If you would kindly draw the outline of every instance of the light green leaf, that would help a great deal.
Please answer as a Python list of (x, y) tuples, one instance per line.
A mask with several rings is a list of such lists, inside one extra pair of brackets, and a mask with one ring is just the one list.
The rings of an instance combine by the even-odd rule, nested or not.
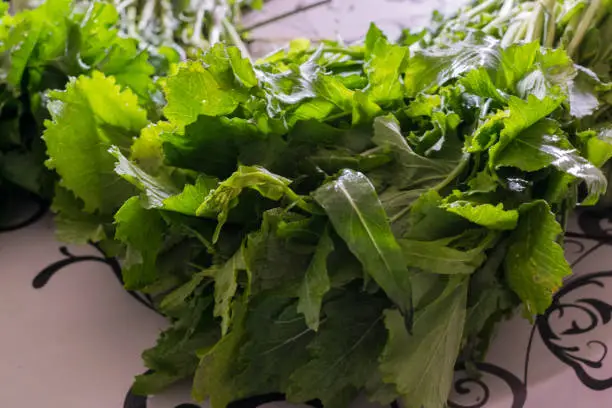
[(557, 239), (562, 231), (548, 205), (545, 201), (535, 201), (535, 202), (521, 206), (518, 227), (512, 234), (510, 247), (504, 262), (504, 267), (506, 279), (510, 287), (522, 300), (528, 313), (532, 315), (544, 313), (552, 301), (552, 294), (561, 287), (563, 278), (571, 274), (571, 269), (565, 259), (562, 247), (558, 244)]
[(353, 125), (368, 123), (383, 110), (364, 92), (360, 91), (355, 91), (352, 95), (352, 121)]
[(459, 82), (464, 86), (467, 92), (479, 96), (479, 97), (490, 98), (500, 103), (505, 104), (507, 101), (507, 96), (504, 92), (497, 88), (490, 76), (488, 70), (481, 66), (480, 68), (469, 71)]
[(83, 205), (82, 201), (75, 197), (73, 193), (57, 185), (56, 188), (51, 209), (56, 215), (54, 219), (55, 232), (57, 239), (63, 242), (85, 245), (89, 242), (98, 242), (107, 238), (104, 225), (109, 220), (99, 215), (87, 213), (83, 211)]
[(413, 268), (417, 268), (425, 272), (448, 275), (461, 274), (471, 274), (483, 263), (486, 258), (483, 247), (479, 247), (466, 251), (460, 250), (447, 246), (448, 240), (430, 241), (421, 241), (402, 239), (399, 242), (408, 266)]
[(319, 96), (332, 103), (345, 112), (350, 112), (352, 108), (355, 92), (344, 86), (340, 80), (335, 77), (327, 75), (320, 75), (317, 79), (315, 85), (318, 96)]
[(509, 107), (507, 117), (503, 118), (504, 128), (500, 134), (499, 141), (489, 149), (489, 162), (492, 168), (497, 165), (498, 158), (506, 147), (525, 130), (549, 115), (557, 109), (564, 100), (558, 96), (548, 97), (541, 100), (531, 94), (526, 100), (511, 96), (508, 103)]
[(612, 128), (604, 124), (604, 125), (595, 130), (594, 133), (588, 132), (583, 133), (581, 137), (585, 145), (583, 154), (590, 163), (599, 168), (608, 162), (612, 157)]
[(223, 90), (209, 71), (199, 62), (192, 61), (182, 64), (176, 74), (171, 76), (166, 79), (164, 87), (167, 103), (164, 109), (165, 116), (174, 123), (180, 126), (185, 126), (196, 121), (198, 115), (219, 116), (231, 113), (237, 108), (238, 102), (231, 93)]
[(140, 136), (135, 139), (131, 147), (130, 159), (141, 168), (148, 173), (155, 176), (163, 165), (164, 161), (163, 146), (162, 148), (163, 140), (161, 136), (165, 133), (172, 133), (176, 131), (176, 127), (167, 122), (159, 122), (149, 125), (142, 130)]
[(240, 51), (237, 47), (226, 47), (226, 51), (230, 61), (233, 72), (243, 86), (250, 88), (257, 86), (258, 82), (255, 72), (251, 63), (248, 59), (243, 57)]
[[(403, 97), (403, 91), (401, 83), (398, 79), (407, 59), (408, 48), (398, 45), (390, 44), (384, 35), (380, 35), (369, 49), (369, 57), (366, 63), (366, 72), (369, 82), (367, 90), (368, 94), (374, 102), (378, 103), (398, 100)], [(372, 25), (371, 30), (379, 30)]]
[(185, 185), (183, 191), (179, 194), (167, 197), (163, 202), (162, 208), (165, 210), (178, 212), (187, 215), (196, 215), (197, 210), (212, 190), (217, 187), (218, 183), (216, 179), (202, 175), (199, 175), (194, 185), (189, 184)]
[(443, 204), (442, 207), (448, 211), (463, 217), (472, 222), (490, 229), (499, 230), (514, 230), (517, 224), (519, 215), (517, 210), (504, 210), (502, 202), (496, 205), (488, 204), (478, 204), (463, 200), (459, 200)]
[(113, 146), (109, 149), (109, 153), (117, 159), (115, 167), (115, 173), (138, 188), (140, 191), (144, 192), (145, 199), (143, 205), (147, 208), (158, 208), (162, 207), (165, 200), (173, 194), (177, 193), (177, 189), (174, 185), (159, 178), (153, 177), (141, 169), (125, 157), (117, 146)]
[(139, 197), (131, 197), (115, 214), (116, 229), (115, 238), (128, 246), (122, 270), (126, 289), (141, 289), (147, 285), (154, 282), (157, 276), (156, 263), (157, 257), (163, 243), (163, 236), (165, 229), (162, 219), (156, 210), (148, 210), (143, 207)]
[(331, 287), (327, 269), (327, 262), (329, 254), (334, 250), (333, 242), (326, 229), (321, 237), (302, 283), (299, 290), (299, 301), (297, 307), (298, 312), (303, 313), (305, 317), (308, 327), (315, 331), (319, 329), (321, 306), (324, 295), (328, 292)]
[(108, 78), (95, 71), (91, 77), (81, 77), (71, 80), (65, 91), (54, 91), (49, 94), (51, 100), (48, 105), (52, 120), (46, 121), (46, 129), (44, 136), (47, 146), (48, 159), (47, 166), (57, 171), (61, 178), (60, 185), (74, 192), (84, 203), (84, 209), (89, 212), (97, 210), (104, 212), (111, 212), (133, 193), (133, 188), (113, 172), (115, 159), (107, 151), (114, 144), (120, 147), (130, 147), (131, 139), (147, 124), (146, 113), (139, 105), (137, 97), (129, 90), (121, 90), (112, 77)]
[(537, 41), (524, 44), (513, 44), (506, 48), (500, 50), (498, 64), (494, 77), (494, 83), (501, 89), (509, 91), (514, 91), (518, 81), (525, 77), (528, 73), (534, 69), (536, 60), (539, 55), (540, 45)]
[(500, 48), (497, 42), (489, 38), (485, 40), (468, 40), (456, 43), (448, 47), (440, 47), (434, 46), (418, 50), (410, 59), (405, 74), (405, 85), (408, 96), (413, 97), (419, 93), (432, 87), (442, 86), (450, 80), (456, 78), (469, 71), (479, 67), (491, 68), (496, 66), (500, 57)]
[(225, 264), (214, 271), (215, 287), (215, 299), (214, 316), (222, 318), (221, 329), (222, 335), (225, 336), (230, 328), (231, 320), (231, 305), (238, 286), (237, 281), (237, 275), (240, 270), (247, 270), (241, 248)]
[(293, 202), (302, 207), (307, 207), (305, 201), (294, 193), (288, 186), (292, 181), (270, 172), (264, 168), (256, 166), (239, 166), (238, 170), (232, 174), (229, 178), (220, 183), (217, 188), (211, 191), (204, 201), (196, 211), (196, 215), (217, 214), (218, 224), (213, 240), (216, 243), (221, 229), (227, 220), (230, 210), (238, 204), (238, 197), (245, 188), (253, 189), (260, 193), (262, 196), (271, 200), (278, 201), (286, 196)]

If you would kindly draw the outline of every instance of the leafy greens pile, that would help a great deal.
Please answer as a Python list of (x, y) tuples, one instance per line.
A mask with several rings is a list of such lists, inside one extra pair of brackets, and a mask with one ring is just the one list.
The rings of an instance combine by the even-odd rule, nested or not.
[[(241, 7), (248, 5), (257, 6), (256, 2), (231, 1), (196, 2), (176, 5), (172, 10), (176, 17), (164, 16), (163, 23), (155, 19), (159, 7), (170, 3), (149, 1), (136, 13), (136, 3), (123, 2), (117, 9), (111, 2), (58, 0), (49, 0), (33, 10), (24, 10), (12, 15), (8, 13), (8, 3), (2, 3), (0, 11), (0, 96), (0, 188), (3, 195), (16, 195), (16, 189), (22, 189), (48, 200), (53, 194), (54, 175), (44, 168), (45, 146), (40, 137), (44, 127), (43, 123), (49, 116), (44, 95), (47, 90), (64, 88), (70, 77), (90, 74), (97, 71), (114, 78), (119, 85), (130, 88), (138, 97), (141, 104), (155, 118), (155, 112), (163, 101), (155, 77), (166, 73), (172, 64), (188, 53), (195, 53), (197, 48), (228, 38), (227, 31), (232, 33), (234, 42), (242, 44), (233, 24)], [(191, 33), (190, 40), (177, 42), (157, 32), (173, 27), (176, 36), (184, 38), (194, 25), (200, 24), (197, 35)], [(210, 32), (204, 33), (202, 26), (204, 19)], [(134, 26), (133, 18), (138, 18), (139, 27)], [(198, 22), (189, 17), (197, 13)], [(210, 20), (216, 15), (220, 20)]]
[[(434, 27), (417, 33), (408, 32), (406, 37), (410, 43), (418, 40), (414, 47), (423, 49), (440, 48), (444, 49), (453, 48), (469, 40), (471, 36), (481, 33), (499, 40), (503, 48), (519, 42), (538, 43), (543, 47), (564, 49), (569, 57), (578, 65), (574, 83), (575, 117), (580, 119), (580, 127), (597, 129), (601, 133), (610, 128), (612, 93), (608, 92), (598, 95), (597, 88), (604, 82), (610, 82), (612, 78), (612, 2), (608, 0), (550, 0), (536, 1), (514, 0), (487, 0), (474, 2), (458, 11), (455, 17), (445, 19), (438, 15)], [(547, 75), (533, 74), (524, 80), (521, 86), (537, 95), (543, 95), (546, 91), (546, 85), (556, 73), (550, 71)], [(612, 202), (612, 191), (599, 203), (609, 206)], [(612, 180), (612, 167), (609, 163), (605, 168), (608, 180)]]
[[(194, 61), (177, 64), (161, 82), (165, 99), (161, 120), (146, 107), (136, 88), (105, 71), (71, 79), (65, 90), (48, 93), (51, 118), (46, 124), (47, 164), (61, 177), (54, 201), (60, 237), (74, 241), (98, 240), (108, 254), (121, 257), (126, 287), (153, 294), (173, 324), (142, 357), (154, 373), (136, 378), (135, 392), (154, 393), (178, 380), (194, 376), (193, 394), (198, 400), (210, 397), (213, 407), (220, 408), (237, 399), (269, 392), (282, 392), (294, 403), (318, 398), (328, 407), (345, 407), (361, 391), (383, 404), (402, 397), (406, 408), (444, 408), (457, 358), (469, 362), (483, 357), (497, 323), (522, 304), (526, 316), (543, 313), (570, 270), (561, 247), (565, 220), (578, 201), (592, 205), (606, 189), (606, 179), (599, 169), (612, 155), (606, 132), (589, 121), (610, 90), (604, 79), (575, 64), (565, 50), (542, 48), (538, 42), (504, 43), (479, 28), (408, 34), (404, 44), (391, 44), (374, 25), (362, 44), (350, 46), (328, 41), (315, 49), (303, 39), (253, 65), (236, 48), (217, 44)], [(471, 9), (475, 22), (494, 2), (488, 1)]]

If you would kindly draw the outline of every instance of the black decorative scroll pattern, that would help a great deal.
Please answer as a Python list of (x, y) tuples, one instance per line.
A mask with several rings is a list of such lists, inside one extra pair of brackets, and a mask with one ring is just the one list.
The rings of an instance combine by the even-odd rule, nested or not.
[[(228, 404), (228, 408), (257, 408), (268, 403), (285, 401), (286, 399), (284, 394), (280, 393), (271, 393), (269, 394), (259, 395), (232, 402)], [(147, 397), (133, 394), (131, 388), (126, 396), (123, 408), (147, 408)], [(308, 401), (303, 405), (316, 408), (324, 408), (321, 402), (317, 400), (312, 401)], [(174, 408), (199, 408), (198, 406), (190, 403), (182, 403)], [(399, 408), (398, 404), (394, 402), (390, 406), (390, 408)], [(151, 369), (145, 373), (151, 373)]]
[[(490, 374), (504, 381), (510, 389), (513, 397), (511, 408), (523, 408), (527, 399), (527, 379), (532, 343), (537, 330), (546, 346), (555, 357), (572, 368), (581, 382), (588, 388), (598, 391), (612, 388), (612, 374), (595, 377), (592, 371), (602, 369), (609, 350), (608, 343), (596, 337), (596, 330), (612, 322), (612, 304), (609, 300), (595, 296), (579, 296), (581, 291), (590, 286), (602, 289), (612, 286), (612, 271), (605, 271), (572, 278), (554, 295), (552, 305), (543, 315), (538, 316), (530, 335), (528, 347), (526, 351), (523, 380), (501, 367), (487, 363), (481, 363), (476, 366), (484, 374)], [(578, 222), (582, 232), (567, 232), (566, 237), (566, 251), (576, 256), (571, 268), (576, 267), (586, 259), (604, 246), (612, 245), (612, 227), (601, 226), (604, 221), (612, 222), (612, 212), (599, 210), (579, 213)], [(451, 398), (448, 403), (449, 408), (485, 408), (492, 397), (492, 392), (484, 376), (478, 378), (466, 377), (456, 377), (453, 385), (454, 397), (470, 402), (459, 403)], [(561, 331), (556, 331), (551, 319), (568, 320)], [(582, 339), (582, 344), (576, 341), (578, 337), (590, 334), (594, 336), (586, 340)], [(460, 363), (456, 369), (457, 374), (466, 369)], [(571, 345), (560, 344), (562, 340), (570, 341)], [(592, 245), (585, 245), (589, 240)], [(589, 351), (590, 355), (584, 352)]]
[[(34, 224), (46, 214), (50, 206), (50, 203), (32, 194), (28, 194), (22, 191), (18, 200), (14, 200), (15, 196), (8, 200), (13, 202), (9, 202), (9, 206), (13, 207), (11, 212), (15, 212), (16, 209), (20, 211), (23, 210), (22, 200), (27, 204), (31, 204), (32, 208), (28, 208), (24, 211), (26, 214), (16, 214), (19, 221), (12, 223), (4, 224), (0, 223), (0, 233), (4, 233), (18, 230)], [(12, 214), (9, 218), (13, 219)]]
[[(44, 287), (55, 274), (67, 266), (77, 263), (84, 262), (100, 262), (108, 265), (115, 276), (122, 286), (124, 285), (120, 264), (115, 258), (106, 257), (100, 247), (92, 243), (90, 245), (96, 249), (102, 255), (93, 255), (75, 256), (64, 246), (60, 247), (59, 252), (66, 257), (49, 265), (36, 275), (32, 282), (32, 286), (36, 289), (40, 289)], [(128, 294), (144, 306), (156, 312), (157, 311), (149, 295), (127, 290)]]
[[(580, 381), (588, 388), (599, 391), (612, 388), (612, 376), (609, 369), (604, 374), (603, 370), (610, 346), (603, 339), (597, 338), (601, 328), (609, 324), (612, 319), (612, 305), (606, 296), (596, 296), (592, 291), (602, 291), (612, 285), (612, 270), (587, 274), (571, 279), (554, 295), (552, 304), (545, 314), (537, 318), (536, 326), (545, 345), (556, 358), (573, 369)], [(573, 269), (603, 246), (612, 245), (612, 228), (602, 226), (604, 221), (612, 222), (612, 211), (597, 209), (581, 212), (578, 217), (578, 223), (582, 233), (569, 232), (567, 242), (571, 245), (578, 245), (579, 255), (572, 265)], [(595, 241), (594, 245), (587, 249), (580, 239)], [(554, 319), (562, 325), (562, 329), (555, 328)], [(580, 295), (586, 288), (591, 290), (589, 295)], [(595, 378), (594, 373), (602, 373)]]
[[(608, 242), (608, 241), (612, 240), (612, 228), (602, 228), (602, 221), (607, 220), (608, 222), (612, 222), (612, 209), (604, 210), (599, 209), (597, 210), (582, 211), (578, 217), (578, 223), (580, 228), (583, 232), (583, 234), (577, 234), (578, 237)], [(569, 235), (575, 235), (570, 233)]]
[[(228, 404), (228, 408), (257, 408), (268, 403), (275, 402), (285, 401), (285, 395), (278, 393), (271, 393), (269, 394), (259, 395), (232, 402)], [(133, 394), (131, 388), (125, 399), (123, 408), (147, 408), (147, 397)], [(306, 406), (317, 408), (324, 408), (320, 401), (316, 400), (305, 403)], [(174, 408), (199, 408), (198, 406), (190, 403), (182, 403)], [(390, 408), (398, 408), (394, 403)], [(151, 369), (144, 374), (148, 374), (152, 372)]]
[[(595, 378), (590, 372), (603, 368), (604, 361), (608, 354), (608, 345), (602, 339), (592, 338), (588, 340), (582, 340), (578, 336), (590, 333), (596, 338), (596, 329), (608, 324), (612, 319), (612, 305), (605, 300), (590, 296), (586, 297), (579, 297), (575, 300), (567, 301), (563, 298), (573, 292), (579, 293), (579, 291), (589, 286), (606, 288), (606, 281), (612, 284), (612, 271), (594, 273), (569, 281), (554, 297), (553, 303), (546, 313), (538, 318), (537, 326), (545, 345), (558, 359), (572, 368), (582, 383), (589, 388), (595, 390), (604, 390), (612, 387), (612, 375), (605, 378)], [(555, 330), (550, 322), (552, 318), (566, 319), (569, 324), (561, 331)], [(586, 349), (595, 355), (584, 356)], [(563, 340), (568, 340), (570, 345), (561, 344)]]
[[(481, 408), (486, 406), (490, 399), (491, 392), (489, 387), (483, 378), (478, 378), (466, 377), (464, 378), (455, 378), (453, 388), (456, 397), (460, 396), (465, 399), (469, 400), (468, 405), (458, 402), (452, 395), (448, 402), (448, 408)], [(478, 363), (476, 366), (482, 374), (490, 374), (504, 381), (509, 388), (513, 396), (511, 408), (522, 408), (526, 402), (527, 394), (527, 389), (526, 384), (512, 373), (498, 366), (488, 363)], [(456, 374), (465, 370), (465, 366), (459, 363), (455, 369)]]

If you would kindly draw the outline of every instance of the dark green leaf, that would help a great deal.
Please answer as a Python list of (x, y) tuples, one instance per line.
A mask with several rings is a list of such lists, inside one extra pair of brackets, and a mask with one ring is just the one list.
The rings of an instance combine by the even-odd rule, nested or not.
[(511, 236), (511, 243), (504, 263), (505, 275), (510, 287), (522, 300), (528, 313), (532, 315), (544, 313), (552, 301), (552, 294), (561, 287), (563, 278), (571, 274), (571, 270), (565, 259), (562, 247), (557, 243), (557, 239), (562, 230), (546, 202), (542, 201), (537, 201), (533, 203), (521, 206), (518, 226)]
[(403, 318), (397, 311), (389, 310), (385, 312), (385, 324), (389, 333), (387, 344), (381, 358), (380, 369), (384, 382), (394, 384), (399, 394), (403, 396), (403, 403), (408, 408), (443, 408), (446, 404), (452, 383), (455, 361), (460, 348), (466, 312), (467, 281), (463, 280), (451, 280), (444, 292), (437, 300), (415, 315), (413, 330), (410, 335), (406, 329)]
[(357, 391), (364, 386), (376, 368), (385, 340), (385, 334), (382, 313), (384, 307), (388, 305), (387, 300), (361, 293), (347, 293), (341, 298), (330, 302), (323, 307), (325, 316), (318, 334), (308, 348), (311, 356), (309, 361), (294, 372), (291, 376), (287, 393), (289, 401), (303, 402), (319, 397), (325, 406), (346, 407), (356, 397)]
[(372, 277), (405, 314), (410, 313), (411, 309), (411, 295), (409, 275), (399, 246), (391, 231), (386, 215), (372, 185), (366, 176), (360, 173), (349, 170), (345, 170), (337, 179), (326, 184), (315, 191), (314, 196), (316, 200), (325, 210), (336, 231), (347, 244), (349, 248), (362, 263), (366, 272)]

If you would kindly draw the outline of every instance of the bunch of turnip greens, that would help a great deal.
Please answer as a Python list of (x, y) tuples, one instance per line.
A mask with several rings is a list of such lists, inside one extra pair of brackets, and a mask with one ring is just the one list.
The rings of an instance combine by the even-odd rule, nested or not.
[[(544, 47), (564, 49), (569, 57), (579, 66), (573, 82), (574, 114), (581, 128), (597, 129), (601, 135), (609, 136), (610, 123), (612, 119), (612, 93), (597, 94), (596, 89), (602, 82), (609, 82), (612, 78), (612, 0), (542, 0), (536, 1), (514, 0), (478, 0), (459, 10), (454, 17), (446, 19), (439, 15), (435, 27), (416, 33), (407, 33), (406, 40), (410, 43), (416, 42), (412, 50), (439, 49), (453, 48), (478, 33), (485, 34), (499, 40), (502, 47), (522, 42), (535, 42)], [(524, 78), (520, 85), (525, 91), (541, 96), (546, 94), (550, 76), (557, 75), (544, 65), (540, 71)], [(610, 191), (600, 203), (609, 207), (612, 203), (612, 195)], [(606, 165), (607, 180), (612, 180), (612, 166)]]
[(54, 204), (60, 235), (76, 240), (98, 239), (108, 253), (121, 257), (126, 287), (154, 294), (173, 324), (142, 357), (154, 373), (136, 378), (135, 392), (154, 393), (180, 379), (194, 376), (193, 395), (200, 400), (210, 396), (213, 408), (222, 408), (235, 399), (272, 392), (283, 392), (291, 402), (319, 399), (328, 407), (345, 407), (361, 391), (383, 404), (402, 397), (406, 408), (444, 408), (457, 358), (468, 361), (482, 358), (497, 322), (521, 305), (527, 316), (543, 313), (570, 270), (561, 247), (565, 219), (578, 200), (578, 187), (584, 189), (583, 204), (593, 204), (606, 188), (606, 179), (599, 169), (612, 155), (604, 134), (584, 120), (587, 100), (604, 98), (609, 87), (572, 61), (565, 51), (540, 48), (539, 43), (503, 44), (479, 30), (449, 44), (433, 44), (412, 53), (407, 45), (391, 44), (374, 25), (361, 45), (349, 46), (327, 41), (315, 50), (303, 39), (253, 65), (236, 48), (217, 44), (196, 60), (179, 64), (161, 81), (166, 103), (161, 121), (150, 114), (131, 88), (100, 72), (71, 79), (66, 89), (48, 94), (51, 116), (44, 134), (50, 165), (61, 177)]
[[(119, 85), (130, 88), (153, 119), (157, 117), (156, 110), (164, 102), (154, 77), (165, 74), (173, 63), (179, 61), (180, 57), (220, 40), (231, 38), (244, 49), (233, 25), (241, 8), (247, 5), (257, 6), (257, 1), (220, 0), (185, 3), (173, 2), (172, 16), (159, 13), (159, 8), (170, 3), (149, 1), (142, 5), (136, 2), (122, 2), (115, 7), (112, 2), (92, 1), (48, 0), (30, 11), (17, 2), (12, 3), (14, 15), (8, 13), (8, 3), (2, 3), (0, 13), (0, 142), (0, 194), (15, 194), (15, 189), (23, 189), (47, 199), (53, 195), (54, 175), (44, 168), (45, 148), (41, 138), (44, 120), (49, 118), (44, 93), (51, 89), (63, 89), (71, 77), (99, 71), (114, 78)], [(172, 27), (174, 37), (165, 36)]]

